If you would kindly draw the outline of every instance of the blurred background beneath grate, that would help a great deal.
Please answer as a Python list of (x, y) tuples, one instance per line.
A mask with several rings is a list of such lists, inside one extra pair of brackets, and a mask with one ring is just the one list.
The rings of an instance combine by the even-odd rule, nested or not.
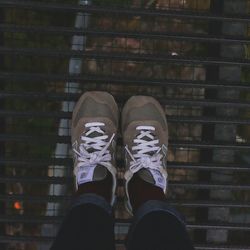
[[(47, 250), (68, 207), (73, 190), (70, 132), (71, 112), (81, 93), (88, 90), (104, 90), (113, 94), (121, 109), (125, 101), (132, 95), (150, 95), (159, 100), (165, 110), (169, 125), (170, 143), (168, 154), (169, 187), (168, 194), (169, 202), (185, 215), (188, 229), (197, 249), (250, 249), (250, 156), (249, 152), (250, 126), (250, 53), (250, 2), (245, 0), (109, 0), (77, 1), (59, 0), (47, 1), (1, 0), (0, 5), (0, 92), (0, 243), (1, 249)], [(117, 155), (119, 174), (118, 202), (116, 208), (116, 229), (117, 249), (123, 249), (124, 239), (131, 219), (124, 208), (122, 143), (120, 139)]]

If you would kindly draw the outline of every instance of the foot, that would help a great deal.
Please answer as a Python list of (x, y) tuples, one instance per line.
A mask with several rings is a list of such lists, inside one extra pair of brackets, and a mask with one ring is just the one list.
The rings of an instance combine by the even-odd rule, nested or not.
[[(116, 136), (118, 124), (118, 108), (113, 97), (106, 92), (93, 92), (85, 92), (78, 101), (74, 109), (72, 119), (72, 143), (74, 163), (74, 168), (75, 184), (77, 192), (86, 193), (95, 193), (104, 196), (113, 205), (115, 199), (116, 181), (116, 175), (115, 160), (114, 156), (116, 144)], [(110, 185), (107, 184), (112, 180)]]
[[(157, 199), (166, 193), (167, 187), (167, 176), (166, 163), (168, 140), (168, 128), (165, 114), (159, 103), (154, 98), (145, 96), (134, 96), (129, 99), (125, 105), (122, 114), (122, 127), (123, 139), (125, 147), (125, 159), (126, 165), (125, 180), (126, 182), (125, 187), (127, 199), (127, 207), (130, 213), (138, 207), (139, 201), (145, 202), (146, 200)], [(138, 193), (138, 185), (142, 186), (140, 197)], [(137, 191), (133, 191), (133, 187), (137, 187)]]

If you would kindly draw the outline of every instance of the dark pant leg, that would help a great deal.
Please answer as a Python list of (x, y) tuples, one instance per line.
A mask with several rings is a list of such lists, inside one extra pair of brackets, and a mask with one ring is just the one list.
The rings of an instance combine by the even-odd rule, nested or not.
[(52, 245), (51, 250), (115, 250), (114, 231), (114, 220), (112, 214), (112, 210), (108, 203), (101, 197), (95, 195), (89, 194), (91, 195), (84, 195), (78, 198), (74, 203), (72, 207), (67, 215), (64, 220), (60, 228), (55, 240)]
[(191, 241), (186, 230), (185, 225), (179, 214), (172, 208), (167, 205), (166, 203), (158, 201), (149, 201), (140, 208), (130, 229), (127, 244), (127, 249), (132, 250), (192, 250), (194, 249)]

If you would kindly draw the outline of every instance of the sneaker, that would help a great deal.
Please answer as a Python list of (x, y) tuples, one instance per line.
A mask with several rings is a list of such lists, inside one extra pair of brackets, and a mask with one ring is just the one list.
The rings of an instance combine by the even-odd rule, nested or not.
[(128, 188), (129, 183), (135, 173), (142, 179), (147, 182), (161, 188), (166, 195), (167, 185), (167, 174), (166, 165), (168, 141), (168, 128), (165, 114), (159, 103), (154, 98), (145, 96), (132, 96), (127, 102), (124, 107), (122, 114), (122, 128), (123, 140), (125, 147), (125, 163), (126, 167), (125, 176), (126, 206), (129, 212), (132, 214), (132, 208)]
[(100, 92), (95, 91), (91, 92), (86, 92), (81, 96), (74, 109), (72, 119), (72, 144), (74, 163), (74, 173), (76, 190), (78, 189), (79, 185), (90, 182), (104, 180), (107, 176), (109, 172), (112, 176), (113, 180), (111, 194), (111, 205), (113, 205), (115, 200), (116, 180), (115, 155), (116, 143), (116, 137), (118, 125), (118, 108), (113, 96), (106, 92)]

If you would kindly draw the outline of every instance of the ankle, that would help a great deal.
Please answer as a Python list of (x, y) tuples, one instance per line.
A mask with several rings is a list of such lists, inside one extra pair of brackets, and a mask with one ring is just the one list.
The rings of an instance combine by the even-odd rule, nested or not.
[(102, 197), (109, 203), (111, 202), (112, 196), (112, 175), (109, 173), (107, 173), (107, 175), (105, 179), (98, 181), (93, 181), (82, 184), (79, 185), (77, 191), (76, 190), (76, 195), (87, 194), (87, 193), (94, 194), (98, 195)]
[(162, 201), (166, 200), (166, 197), (162, 189), (152, 184), (145, 181), (139, 177), (137, 173), (136, 173), (130, 181), (128, 186), (128, 190), (131, 204), (134, 212), (142, 205), (146, 202), (150, 200), (158, 200)]

